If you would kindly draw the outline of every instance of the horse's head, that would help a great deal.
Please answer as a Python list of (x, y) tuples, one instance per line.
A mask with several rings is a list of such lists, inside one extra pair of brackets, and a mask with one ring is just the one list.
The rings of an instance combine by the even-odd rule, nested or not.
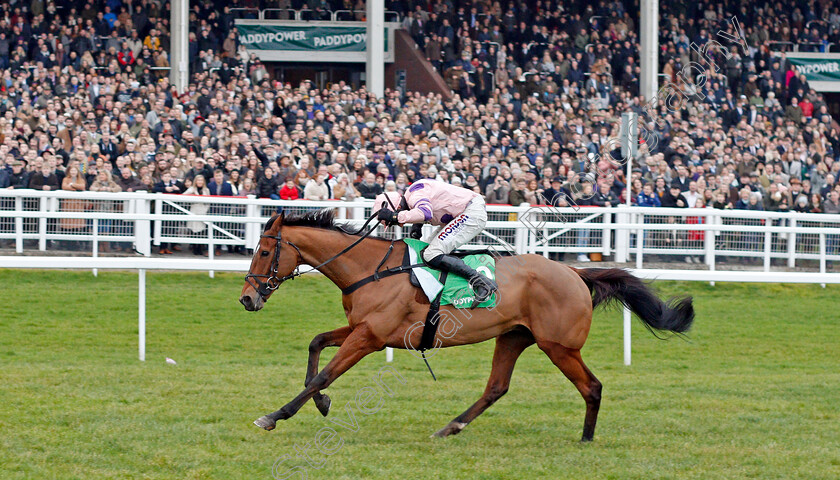
[(283, 214), (272, 216), (266, 224), (253, 258), (239, 299), (247, 311), (259, 311), (271, 295), (280, 285), (284, 281), (292, 277), (296, 267), (300, 264), (301, 258), (300, 253), (296, 246), (282, 238), (281, 233)]

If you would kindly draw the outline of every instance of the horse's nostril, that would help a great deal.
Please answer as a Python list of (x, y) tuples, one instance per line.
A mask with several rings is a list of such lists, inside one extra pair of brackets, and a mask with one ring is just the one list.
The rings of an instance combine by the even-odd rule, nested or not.
[(252, 305), (252, 300), (250, 296), (244, 295), (240, 297), (240, 303), (241, 303), (247, 308), (251, 307)]

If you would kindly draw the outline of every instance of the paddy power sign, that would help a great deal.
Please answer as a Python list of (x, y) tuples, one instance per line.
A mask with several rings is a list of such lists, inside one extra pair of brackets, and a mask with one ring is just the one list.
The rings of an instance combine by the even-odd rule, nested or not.
[(788, 59), (799, 74), (804, 74), (809, 82), (816, 81), (821, 81), (840, 82), (840, 59), (830, 58), (793, 58), (788, 55)]
[[(237, 24), (240, 41), (250, 50), (265, 50), (311, 52), (364, 52), (366, 48), (366, 39), (367, 35), (365, 26), (321, 26), (299, 25), (290, 26), (286, 25), (249, 25)], [(388, 35), (385, 39), (385, 49), (388, 50)]]

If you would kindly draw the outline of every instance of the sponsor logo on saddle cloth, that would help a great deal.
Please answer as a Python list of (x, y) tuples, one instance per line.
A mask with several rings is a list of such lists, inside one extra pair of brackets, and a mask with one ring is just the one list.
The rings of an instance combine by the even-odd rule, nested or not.
[[(418, 281), (431, 302), (440, 292), (441, 298), (440, 306), (451, 305), (457, 308), (469, 308), (474, 300), (474, 293), (467, 279), (451, 273), (447, 276), (445, 286), (439, 282), (440, 271), (427, 267), (414, 269), (412, 274)], [(479, 273), (495, 281), (495, 259), (492, 255), (484, 254), (473, 254), (463, 258), (466, 264), (474, 269)], [(428, 244), (419, 240), (409, 239), (403, 239), (409, 248), (409, 262), (413, 264), (422, 262), (421, 252)], [(497, 295), (492, 295), (489, 299), (479, 304), (479, 307), (494, 308), (497, 302)]]

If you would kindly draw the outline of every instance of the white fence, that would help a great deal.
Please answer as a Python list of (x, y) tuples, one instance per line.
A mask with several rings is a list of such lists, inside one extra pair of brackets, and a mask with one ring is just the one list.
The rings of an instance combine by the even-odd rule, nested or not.
[[(553, 257), (562, 254), (601, 254), (619, 262), (634, 261), (636, 268), (643, 268), (646, 261), (696, 261), (715, 271), (721, 262), (753, 263), (768, 272), (773, 267), (808, 267), (825, 273), (827, 261), (840, 261), (840, 215), (807, 214), (734, 210), (607, 207), (564, 208), (490, 205), (486, 231), (465, 248), (493, 248), (518, 253), (535, 253)], [(13, 242), (16, 253), (34, 249), (42, 251), (58, 249), (86, 250), (99, 257), (99, 242), (111, 242), (123, 247), (133, 247), (140, 255), (151, 256), (158, 245), (171, 243), (208, 245), (211, 260), (218, 246), (251, 248), (256, 244), (264, 222), (279, 208), (294, 213), (334, 207), (340, 220), (358, 224), (371, 214), (372, 201), (343, 202), (281, 201), (262, 199), (135, 193), (112, 193), (18, 190), (0, 190), (0, 242)], [(378, 233), (387, 237), (401, 237), (407, 230), (389, 229)], [(434, 229), (427, 225), (427, 235)]]

